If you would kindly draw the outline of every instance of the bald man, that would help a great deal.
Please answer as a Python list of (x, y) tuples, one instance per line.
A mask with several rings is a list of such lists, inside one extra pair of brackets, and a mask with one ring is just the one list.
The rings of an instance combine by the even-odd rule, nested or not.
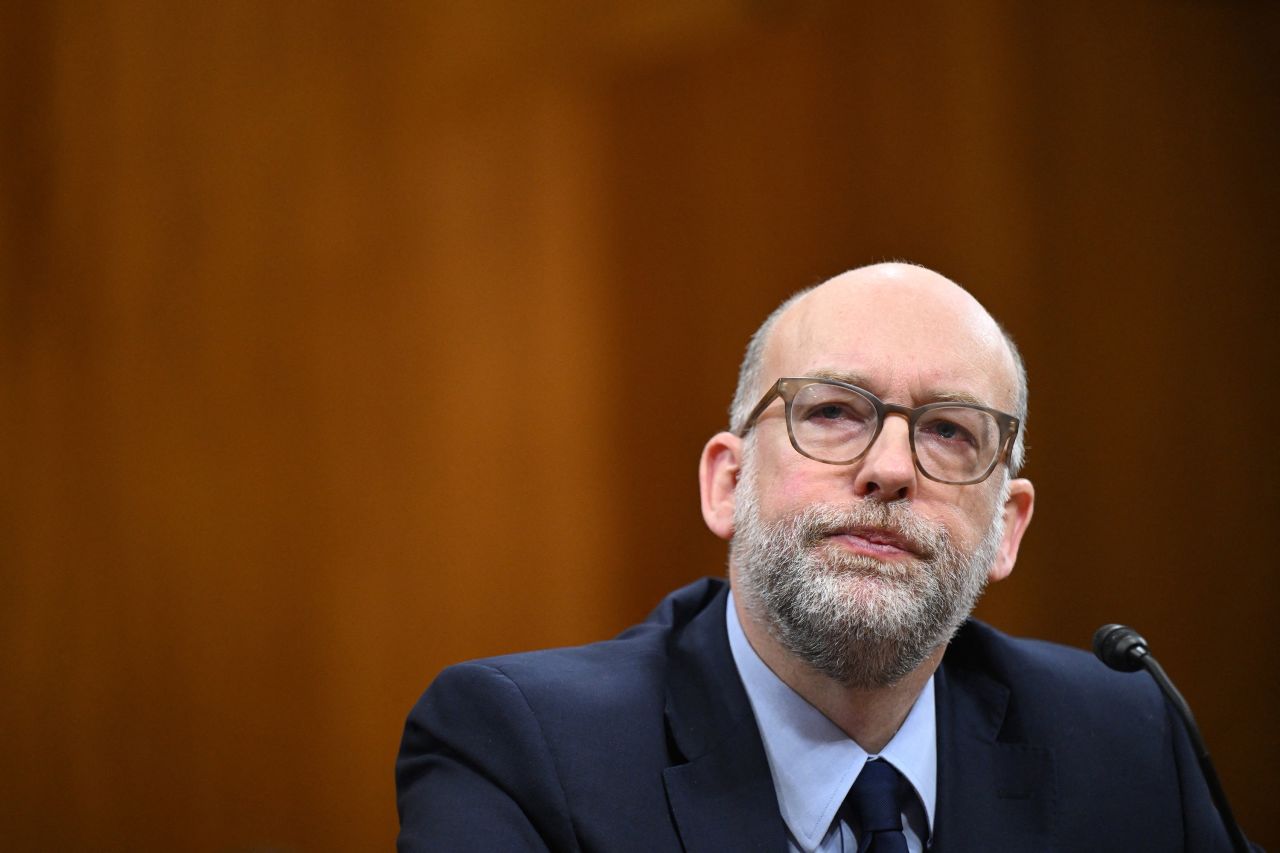
[(968, 617), (984, 586), (1009, 576), (1034, 509), (1034, 489), (1019, 476), (1027, 401), (1025, 371), (1010, 338), (970, 294), (938, 274), (909, 264), (883, 264), (851, 271), (786, 300), (755, 333), (743, 361), (728, 430), (709, 439), (699, 466), (703, 517), (713, 533), (729, 541), (729, 582), (708, 579), (672, 593), (644, 623), (605, 643), (470, 662), (443, 671), (410, 714), (397, 764), (401, 850), (706, 851), (1210, 851), (1230, 849), (1184, 736), (1151, 681), (1112, 673), (1083, 652), (1006, 636)]

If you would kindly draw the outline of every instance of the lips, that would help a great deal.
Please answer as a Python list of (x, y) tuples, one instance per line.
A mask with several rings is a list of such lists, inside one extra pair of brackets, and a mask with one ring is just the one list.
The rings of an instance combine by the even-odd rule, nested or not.
[(925, 556), (923, 547), (900, 533), (882, 528), (857, 526), (828, 532), (825, 537), (848, 548), (872, 556), (884, 558), (921, 557)]

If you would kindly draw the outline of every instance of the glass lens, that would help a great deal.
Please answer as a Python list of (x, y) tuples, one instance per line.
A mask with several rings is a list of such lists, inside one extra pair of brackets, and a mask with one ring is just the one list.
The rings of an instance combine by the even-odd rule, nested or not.
[(872, 402), (861, 394), (841, 387), (815, 383), (803, 387), (792, 400), (790, 424), (795, 441), (805, 452), (816, 459), (827, 462), (843, 462), (851, 460), (864, 451), (875, 434), (877, 425), (877, 415)]
[(980, 475), (989, 467), (998, 452), (999, 428), (995, 418), (990, 413), (970, 408), (957, 406), (934, 409), (923, 414), (916, 423), (914, 438), (916, 455), (920, 465), (930, 476), (943, 480), (957, 482), (968, 480)]

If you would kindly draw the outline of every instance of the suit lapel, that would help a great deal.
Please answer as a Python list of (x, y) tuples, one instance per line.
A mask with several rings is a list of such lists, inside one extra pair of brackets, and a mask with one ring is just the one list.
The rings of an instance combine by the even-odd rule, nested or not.
[(1009, 732), (1010, 694), (1009, 687), (965, 661), (963, 631), (950, 648), (935, 680), (938, 724), (938, 797), (933, 839), (932, 853), (963, 853), (967, 851), (1053, 851), (1056, 794), (1052, 751), (1034, 744), (1000, 741), (1001, 734)]
[(666, 712), (668, 729), (679, 762), (666, 769), (663, 774), (669, 803), (683, 846), (688, 853), (709, 853), (727, 850), (785, 850), (786, 835), (758, 728), (732, 658), (725, 626), (725, 587), (716, 595), (675, 639), (671, 653)]

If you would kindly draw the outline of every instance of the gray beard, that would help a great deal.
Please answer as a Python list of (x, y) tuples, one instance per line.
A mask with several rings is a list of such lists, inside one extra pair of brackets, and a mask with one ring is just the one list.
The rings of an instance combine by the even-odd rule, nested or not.
[[(1003, 535), (1003, 514), (996, 509), (991, 527), (971, 554), (956, 548), (946, 527), (917, 517), (906, 503), (868, 500), (845, 506), (813, 505), (788, 518), (766, 524), (760, 518), (754, 468), (748, 460), (738, 484), (730, 558), (737, 571), (737, 586), (749, 611), (766, 626), (782, 647), (817, 671), (847, 687), (868, 689), (892, 686), (918, 667), (935, 649), (948, 642), (971, 612), (985, 586)], [(855, 527), (870, 527), (889, 531), (908, 542), (921, 557), (908, 561), (886, 562), (848, 551), (826, 540), (826, 536)]]

